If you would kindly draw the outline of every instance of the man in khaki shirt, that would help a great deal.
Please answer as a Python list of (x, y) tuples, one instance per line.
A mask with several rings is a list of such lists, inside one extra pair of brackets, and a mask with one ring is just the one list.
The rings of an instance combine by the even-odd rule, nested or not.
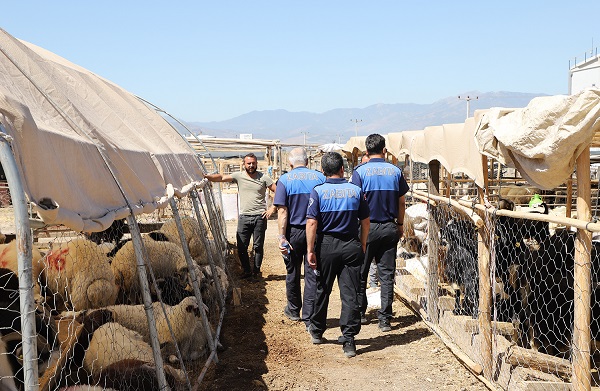
[[(238, 254), (243, 271), (241, 278), (255, 277), (260, 279), (260, 268), (262, 263), (265, 234), (267, 227), (267, 220), (276, 210), (276, 206), (266, 209), (266, 189), (276, 192), (276, 185), (270, 177), (257, 170), (257, 158), (252, 152), (243, 157), (244, 171), (237, 172), (230, 175), (212, 174), (204, 176), (212, 182), (235, 182), (238, 186), (238, 194), (240, 205), (240, 210), (236, 235)], [(250, 264), (248, 249), (251, 237), (253, 241), (254, 257), (253, 268)]]

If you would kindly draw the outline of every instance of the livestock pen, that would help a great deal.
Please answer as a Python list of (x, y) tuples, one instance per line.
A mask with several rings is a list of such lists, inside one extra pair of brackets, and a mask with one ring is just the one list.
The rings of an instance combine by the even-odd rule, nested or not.
[(411, 189), (406, 197), (405, 236), (399, 245), (396, 284), (397, 294), (418, 313), (460, 359), (491, 388), (511, 390), (588, 390), (600, 386), (600, 308), (598, 234), (598, 182), (590, 173), (590, 147), (600, 146), (600, 91), (588, 90), (574, 96), (560, 96), (534, 99), (526, 108), (479, 110), (464, 123), (428, 127), (423, 130), (387, 134), (389, 158), (403, 167)]
[(0, 244), (0, 388), (10, 390), (51, 390), (77, 386), (127, 390), (172, 389), (197, 389), (210, 364), (218, 361), (219, 338), (227, 298), (233, 283), (225, 259), (228, 253), (220, 195), (205, 178), (204, 162), (183, 136), (165, 120), (166, 113), (108, 81), (41, 48), (18, 40), (0, 29), (0, 162), (12, 202), (3, 201), (0, 212), (4, 243)]

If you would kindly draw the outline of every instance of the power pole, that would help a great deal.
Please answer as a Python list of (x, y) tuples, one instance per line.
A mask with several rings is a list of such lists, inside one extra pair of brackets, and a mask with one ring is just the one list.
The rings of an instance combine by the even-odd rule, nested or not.
[(301, 132), (303, 135), (303, 144), (305, 148), (306, 146), (306, 137), (309, 132), (303, 131), (305, 132)]
[(358, 122), (362, 122), (362, 119), (350, 119), (351, 122), (355, 122), (355, 136), (358, 136)]
[(468, 96), (464, 97), (465, 96), (461, 97), (459, 94), (458, 99), (461, 100), (466, 100), (467, 104), (467, 113), (466, 118), (469, 118), (470, 114), (470, 101), (473, 100), (478, 100), (478, 96), (472, 97)]

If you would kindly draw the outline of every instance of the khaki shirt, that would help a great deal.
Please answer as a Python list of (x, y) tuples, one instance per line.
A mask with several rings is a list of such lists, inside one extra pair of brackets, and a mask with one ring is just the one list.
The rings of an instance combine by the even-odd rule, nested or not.
[(262, 173), (257, 171), (257, 175), (256, 179), (251, 178), (245, 171), (231, 173), (233, 180), (238, 186), (238, 195), (240, 203), (240, 215), (256, 215), (264, 213), (266, 210), (266, 189), (274, 183), (270, 177)]

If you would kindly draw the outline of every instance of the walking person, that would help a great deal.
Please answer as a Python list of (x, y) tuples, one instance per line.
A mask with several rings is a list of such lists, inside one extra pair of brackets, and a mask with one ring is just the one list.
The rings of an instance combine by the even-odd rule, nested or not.
[(317, 272), (317, 286), (314, 310), (310, 320), (308, 331), (314, 344), (323, 343), (323, 334), (326, 329), (327, 313), (330, 295), (337, 276), (342, 307), (339, 322), (342, 335), (339, 340), (343, 345), (343, 352), (348, 357), (353, 357), (357, 354), (354, 338), (361, 330), (359, 297), (361, 285), (361, 269), (364, 262), (364, 254), (369, 227), (369, 209), (361, 188), (344, 180), (343, 159), (339, 153), (329, 152), (322, 156), (321, 165), (327, 181), (323, 184), (317, 185), (311, 192), (307, 214), (306, 234), (307, 238), (307, 256), (309, 265)]
[(367, 137), (365, 142), (369, 161), (356, 167), (351, 178), (351, 182), (361, 187), (365, 194), (370, 210), (370, 217), (371, 221), (363, 267), (361, 271), (361, 322), (366, 323), (367, 298), (366, 293), (367, 280), (371, 260), (375, 258), (381, 289), (381, 307), (378, 311), (379, 328), (383, 332), (391, 331), (392, 307), (394, 296), (394, 283), (397, 245), (403, 234), (403, 223), (405, 211), (405, 194), (410, 189), (399, 168), (385, 160), (385, 138), (378, 134), (372, 134)]
[[(260, 278), (260, 269), (263, 261), (265, 232), (267, 228), (267, 220), (275, 211), (275, 205), (267, 210), (266, 203), (266, 189), (276, 192), (276, 185), (270, 177), (257, 170), (257, 158), (252, 152), (243, 157), (243, 165), (244, 171), (235, 172), (230, 175), (214, 174), (204, 175), (210, 182), (235, 182), (238, 186), (238, 194), (240, 207), (236, 237), (238, 254), (243, 271), (241, 278), (248, 278), (252, 276)], [(254, 259), (251, 266), (248, 251), (251, 238), (253, 241)]]
[[(288, 160), (292, 169), (280, 177), (277, 183), (277, 189), (273, 204), (277, 206), (278, 216), (278, 230), (279, 248), (282, 253), (286, 269), (286, 291), (287, 303), (284, 309), (285, 316), (294, 321), (303, 320), (307, 327), (313, 310), (316, 287), (316, 276), (306, 260), (307, 249), (306, 244), (306, 215), (310, 193), (315, 186), (325, 182), (325, 176), (320, 172), (307, 168), (308, 160), (305, 148), (294, 148), (289, 152)], [(300, 282), (303, 264), (304, 266), (304, 295), (302, 295)], [(302, 318), (300, 318), (300, 309), (302, 309)]]
[[(377, 264), (373, 258), (369, 266), (369, 272), (368, 276), (369, 280), (369, 287), (374, 288), (378, 287)], [(364, 152), (359, 163), (363, 164), (369, 161), (370, 158), (367, 152)], [(367, 322), (365, 317), (361, 315), (361, 323), (367, 324)], [(364, 318), (364, 323), (363, 321)]]

